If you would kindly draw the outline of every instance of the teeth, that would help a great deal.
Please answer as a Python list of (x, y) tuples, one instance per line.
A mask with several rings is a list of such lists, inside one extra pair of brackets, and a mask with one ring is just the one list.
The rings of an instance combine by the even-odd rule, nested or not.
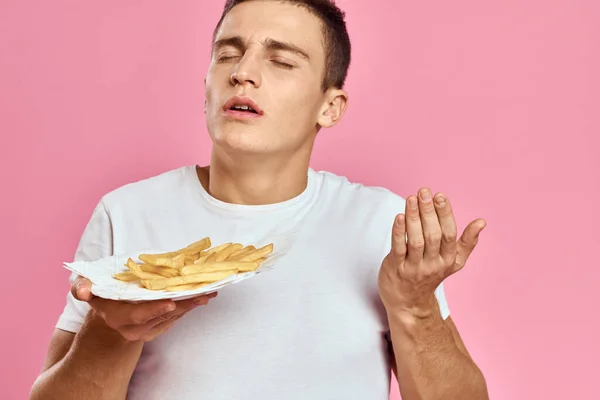
[(245, 105), (240, 105), (236, 106), (233, 106), (233, 109), (236, 110), (251, 111), (255, 111), (252, 108)]

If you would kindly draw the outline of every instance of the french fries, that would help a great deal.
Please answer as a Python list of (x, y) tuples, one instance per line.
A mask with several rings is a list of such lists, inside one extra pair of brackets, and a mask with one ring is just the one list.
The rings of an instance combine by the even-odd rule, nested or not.
[(158, 290), (167, 289), (168, 287), (194, 283), (213, 283), (227, 278), (237, 273), (237, 269), (208, 273), (202, 273), (170, 278), (166, 278), (146, 280), (142, 280), (142, 284), (147, 288), (153, 290)]
[(128, 270), (112, 275), (116, 279), (124, 282), (133, 283), (149, 290), (164, 290), (170, 292), (192, 290), (220, 281), (236, 274), (257, 270), (274, 248), (272, 243), (258, 249), (253, 245), (245, 246), (240, 243), (229, 242), (213, 247), (210, 238), (206, 237), (183, 248), (175, 251), (159, 254), (140, 254), (138, 257), (141, 263), (136, 263), (132, 258), (128, 259), (125, 265)]
[(217, 262), (209, 264), (192, 265), (183, 267), (180, 272), (182, 276), (202, 273), (217, 272), (236, 269), (238, 271), (242, 272), (246, 272), (256, 270), (259, 266), (259, 262), (246, 262), (226, 261), (221, 262)]

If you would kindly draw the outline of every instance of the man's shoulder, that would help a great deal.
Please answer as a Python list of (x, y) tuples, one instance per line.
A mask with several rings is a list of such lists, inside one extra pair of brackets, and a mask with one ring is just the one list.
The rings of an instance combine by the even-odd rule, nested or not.
[(184, 166), (169, 170), (125, 184), (107, 193), (102, 197), (102, 201), (107, 208), (124, 203), (148, 202), (154, 199), (164, 198), (176, 194), (180, 188), (188, 182), (189, 176), (196, 167), (190, 166)]
[(349, 203), (355, 208), (367, 207), (368, 208), (375, 208), (384, 213), (388, 212), (399, 213), (404, 211), (406, 200), (395, 192), (383, 186), (369, 185), (356, 181), (354, 181), (345, 176), (340, 175), (327, 171), (315, 171), (321, 182), (322, 190), (325, 190), (327, 194), (335, 197), (336, 202), (341, 203), (345, 201)]

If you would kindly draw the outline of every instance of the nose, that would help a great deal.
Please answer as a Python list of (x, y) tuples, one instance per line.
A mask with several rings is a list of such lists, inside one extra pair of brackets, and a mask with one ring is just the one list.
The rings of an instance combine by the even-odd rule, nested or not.
[(248, 74), (242, 73), (235, 71), (231, 76), (230, 80), (231, 82), (234, 86), (241, 85), (242, 85), (247, 82), (254, 86), (256, 86), (256, 84), (255, 80), (248, 76)]
[(231, 84), (235, 86), (240, 85), (249, 84), (257, 88), (260, 86), (261, 82), (260, 70), (259, 69), (258, 62), (254, 60), (249, 54), (246, 54), (239, 63), (234, 71), (230, 77)]

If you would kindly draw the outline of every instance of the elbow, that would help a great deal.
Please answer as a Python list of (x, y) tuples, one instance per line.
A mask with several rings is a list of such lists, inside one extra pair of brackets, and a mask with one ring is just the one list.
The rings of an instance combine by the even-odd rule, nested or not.
[(484, 376), (480, 369), (474, 364), (472, 364), (472, 368), (467, 368), (462, 371), (467, 373), (456, 379), (447, 381), (447, 384), (437, 388), (437, 390), (430, 392), (426, 395), (422, 396), (423, 399), (432, 400), (462, 400), (466, 399), (473, 400), (489, 400), (489, 396), (486, 381)]
[(34, 382), (29, 395), (28, 399), (31, 400), (40, 400), (49, 399), (49, 397), (44, 395), (43, 393), (42, 386), (43, 386), (41, 376), (39, 376)]
[(474, 370), (471, 382), (472, 393), (472, 397), (468, 397), (474, 400), (489, 400), (489, 396), (486, 379), (481, 370), (473, 363)]

